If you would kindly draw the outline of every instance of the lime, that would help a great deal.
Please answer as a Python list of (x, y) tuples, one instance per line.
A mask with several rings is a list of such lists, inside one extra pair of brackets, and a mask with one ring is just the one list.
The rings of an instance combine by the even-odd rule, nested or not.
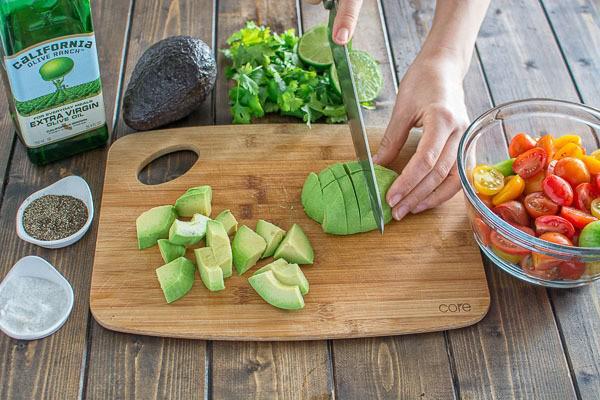
[(333, 59), (328, 38), (328, 28), (324, 25), (319, 25), (306, 32), (300, 39), (297, 50), (299, 58), (305, 63), (317, 67), (328, 67), (333, 63)]
[[(383, 76), (380, 68), (378, 62), (371, 57), (367, 52), (358, 50), (352, 50), (349, 54), (355, 82), (356, 82), (358, 98), (360, 102), (369, 102), (375, 100), (380, 93), (383, 87)], [(330, 77), (333, 86), (338, 93), (341, 93), (337, 72), (332, 64), (330, 71)]]

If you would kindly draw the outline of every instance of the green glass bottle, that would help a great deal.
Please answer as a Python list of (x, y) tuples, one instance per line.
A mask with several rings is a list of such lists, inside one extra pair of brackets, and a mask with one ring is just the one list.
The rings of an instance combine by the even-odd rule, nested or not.
[(41, 165), (104, 145), (108, 138), (97, 52), (89, 0), (0, 0), (0, 35), (4, 84), (8, 90), (10, 111), (20, 139), (27, 148), (28, 156), (33, 163)]

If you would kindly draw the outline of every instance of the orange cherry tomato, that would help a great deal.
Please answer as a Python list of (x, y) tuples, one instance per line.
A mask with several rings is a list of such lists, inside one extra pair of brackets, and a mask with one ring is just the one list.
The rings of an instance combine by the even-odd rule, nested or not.
[(595, 157), (596, 156), (588, 155), (582, 155), (581, 159), (591, 174), (600, 174), (600, 159)]
[(532, 177), (541, 172), (545, 167), (547, 160), (547, 156), (544, 150), (538, 147), (539, 148), (534, 148), (523, 153), (517, 157), (513, 164), (513, 171), (520, 176), (525, 179)]
[(540, 192), (536, 192), (530, 194), (526, 196), (523, 203), (529, 215), (534, 218), (547, 215), (554, 215), (558, 213), (560, 206), (548, 198), (544, 193)]
[(536, 146), (542, 148), (546, 152), (548, 159), (547, 157), (547, 162), (551, 161), (554, 155), (555, 150), (554, 147), (554, 141), (555, 141), (552, 135), (548, 134), (547, 134), (538, 139)]
[(554, 174), (566, 180), (570, 184), (575, 187), (581, 183), (590, 182), (591, 176), (584, 162), (578, 158), (570, 157), (566, 157), (558, 160), (554, 168)]
[(535, 147), (537, 142), (529, 135), (525, 133), (520, 133), (513, 137), (509, 145), (509, 154), (512, 159), (527, 151)]
[(554, 140), (554, 146), (557, 150), (569, 143), (571, 143), (575, 144), (579, 146), (582, 146), (582, 140), (580, 136), (578, 135), (568, 134), (570, 135), (564, 135), (559, 137)]
[[(545, 254), (533, 253), (532, 258), (533, 266), (536, 271), (543, 271), (556, 270), (557, 273), (559, 269), (561, 264), (566, 261), (559, 259)], [(556, 232), (548, 232), (539, 236), (540, 239), (553, 243), (568, 246), (573, 246), (573, 243), (564, 235), (560, 233)], [(552, 275), (556, 275), (554, 272)]]
[(506, 178), (504, 186), (499, 193), (498, 193), (492, 198), (492, 202), (494, 206), (501, 204), (508, 201), (517, 199), (523, 193), (525, 186), (525, 181), (518, 175), (514, 175)]
[(494, 167), (483, 165), (476, 166), (473, 171), (473, 183), (476, 190), (479, 193), (490, 196), (497, 194), (504, 186), (504, 175)]
[(575, 228), (579, 229), (583, 229), (586, 225), (590, 223), (599, 220), (592, 215), (577, 209), (571, 207), (563, 206), (560, 212), (561, 216), (571, 222)]
[(525, 187), (524, 192), (525, 194), (529, 194), (543, 191), (542, 184), (542, 182), (546, 176), (546, 172), (542, 171), (531, 178), (525, 179)]
[(590, 155), (600, 160), (600, 149), (596, 149), (598, 150), (593, 151)]
[(552, 159), (559, 160), (566, 157), (581, 158), (584, 154), (582, 147), (574, 143), (567, 143), (556, 151)]
[(494, 196), (485, 195), (481, 193), (477, 193), (477, 195), (482, 202), (489, 208), (491, 208), (493, 207), (492, 198)]

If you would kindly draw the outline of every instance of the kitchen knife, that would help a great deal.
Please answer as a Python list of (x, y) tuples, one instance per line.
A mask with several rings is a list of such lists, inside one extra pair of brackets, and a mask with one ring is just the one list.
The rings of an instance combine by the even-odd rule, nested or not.
[(364, 176), (366, 181), (374, 218), (378, 227), (383, 235), (384, 229), (384, 220), (381, 202), (381, 196), (378, 187), (367, 136), (356, 89), (356, 85), (352, 71), (348, 49), (346, 45), (341, 46), (335, 43), (332, 38), (333, 25), (337, 12), (338, 4), (338, 0), (324, 0), (323, 2), (326, 9), (330, 11), (329, 18), (329, 41), (346, 111), (351, 134), (357, 158), (361, 165)]

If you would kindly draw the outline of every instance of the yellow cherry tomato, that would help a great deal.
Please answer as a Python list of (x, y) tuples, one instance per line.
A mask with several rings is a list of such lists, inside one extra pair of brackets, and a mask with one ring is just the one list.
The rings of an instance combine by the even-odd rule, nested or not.
[(584, 154), (582, 147), (574, 143), (568, 143), (563, 146), (557, 150), (552, 159), (559, 160), (566, 157), (581, 158)]
[(517, 198), (522, 194), (525, 188), (525, 180), (518, 175), (514, 175), (506, 178), (504, 186), (500, 191), (493, 197), (492, 202), (495, 206)]
[(600, 198), (597, 198), (593, 200), (591, 204), (591, 212), (593, 216), (600, 219)]
[(571, 134), (569, 135), (564, 135), (555, 139), (554, 142), (554, 146), (556, 150), (560, 149), (564, 146), (569, 143), (571, 143), (575, 144), (579, 146), (582, 146), (582, 140), (580, 136)]
[(592, 156), (600, 160), (600, 149), (596, 150), (590, 154)]
[(590, 155), (583, 155), (581, 158), (588, 170), (592, 175), (600, 174), (600, 159)]
[(500, 171), (493, 167), (486, 165), (479, 165), (473, 169), (473, 183), (476, 190), (479, 193), (490, 196), (494, 195), (501, 191), (504, 186), (504, 175)]

